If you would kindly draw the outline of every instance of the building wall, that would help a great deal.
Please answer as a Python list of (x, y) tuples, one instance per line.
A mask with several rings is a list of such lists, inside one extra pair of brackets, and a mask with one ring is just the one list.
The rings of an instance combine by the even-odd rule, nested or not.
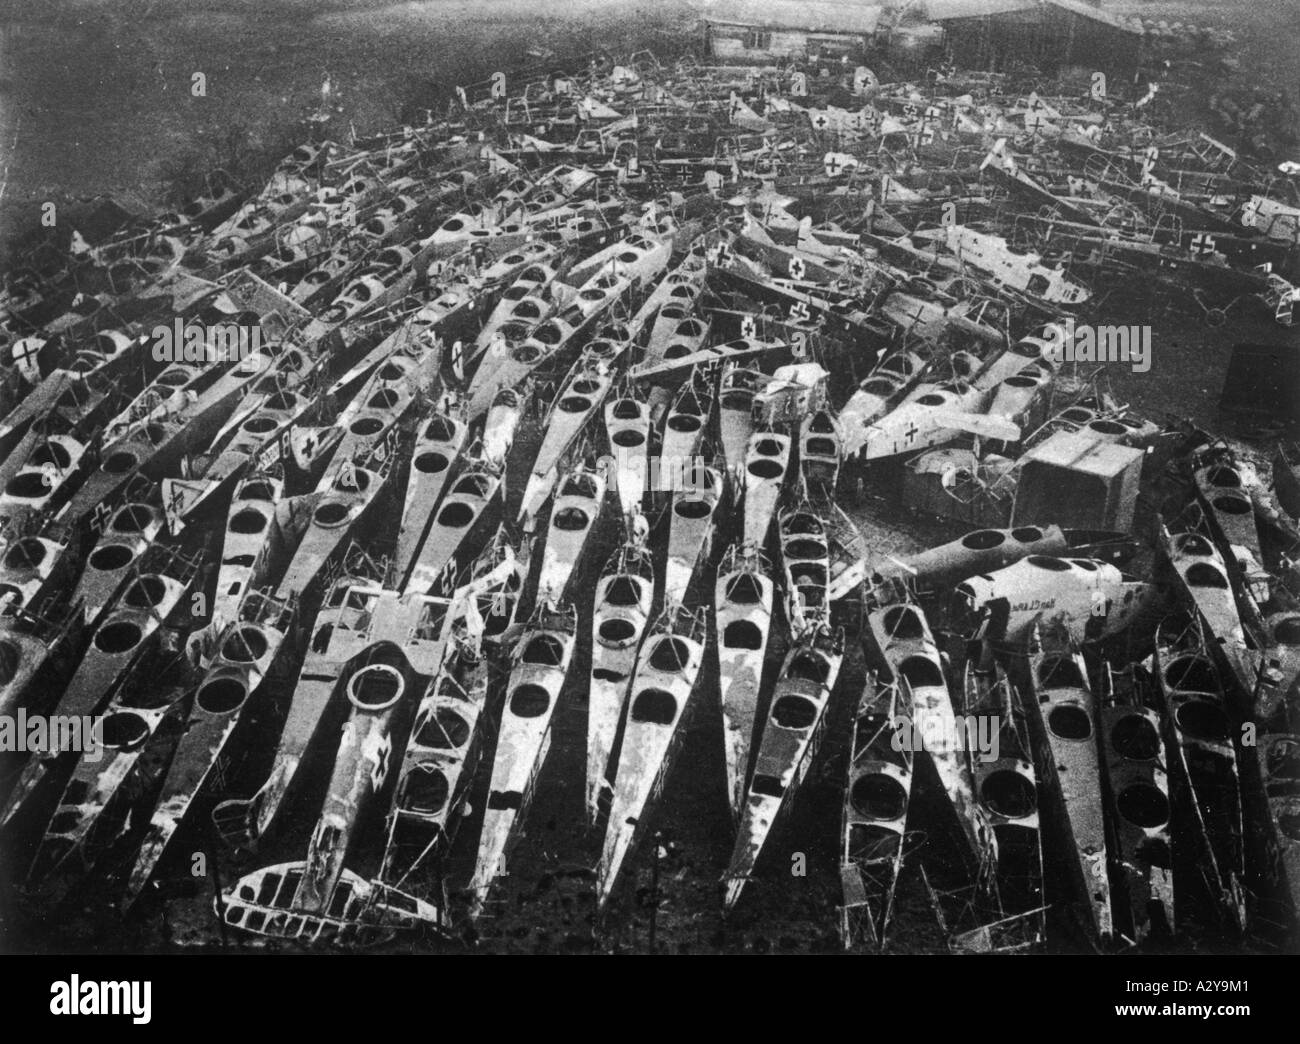
[(1001, 71), (1014, 61), (1028, 61), (1050, 69), (1079, 66), (1125, 77), (1136, 70), (1140, 61), (1141, 42), (1138, 36), (1057, 8), (1047, 7), (1042, 10), (955, 20), (945, 22), (946, 44), (953, 61), (961, 66)]
[(1044, 12), (1044, 26), (1045, 40), (1056, 62), (1061, 65), (1083, 66), (1104, 71), (1122, 73), (1135, 71), (1140, 60), (1141, 40), (1138, 36), (1054, 7), (1047, 7)]
[[(717, 58), (735, 62), (776, 60), (781, 58), (804, 59), (811, 52), (815, 54), (824, 50), (836, 53), (858, 54), (865, 46), (865, 38), (859, 35), (783, 29), (710, 24), (707, 29), (710, 53)], [(746, 41), (753, 39), (754, 34), (762, 34), (766, 42), (765, 47), (746, 47)]]
[(987, 16), (951, 20), (944, 23), (946, 45), (953, 61), (960, 67), (1003, 71), (1011, 60), (1039, 62), (1042, 40), (1041, 25), (1036, 12), (1018, 12), (1001, 16)]
[[(1037, 9), (944, 21), (945, 43), (954, 62), (965, 68), (1004, 70), (1013, 62), (1024, 61), (1052, 69), (1074, 66), (1125, 76), (1137, 70), (1142, 55), (1139, 36), (1059, 8), (1047, 6)], [(824, 53), (832, 57), (863, 54), (869, 42), (866, 34), (752, 26), (724, 23), (706, 23), (709, 51), (714, 57), (731, 62), (765, 62), (783, 59), (802, 59)], [(745, 46), (759, 35), (763, 46)]]

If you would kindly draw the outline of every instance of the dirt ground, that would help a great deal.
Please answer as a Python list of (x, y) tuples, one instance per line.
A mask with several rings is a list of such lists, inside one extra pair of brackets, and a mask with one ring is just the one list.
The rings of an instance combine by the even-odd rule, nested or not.
[[(511, 68), (530, 49), (554, 52), (557, 63), (600, 45), (614, 52), (680, 46), (691, 15), (689, 4), (583, 0), (376, 3), (364, 0), (212, 0), (197, 8), (183, 0), (12, 0), (0, 18), (0, 233), (22, 228), (44, 200), (73, 201), (107, 194), (140, 211), (159, 206), (171, 177), (187, 164), (220, 162), (225, 148), (288, 149), (328, 72), (341, 115), (360, 135), (392, 123), (405, 108), (435, 90)], [(657, 924), (657, 948), (671, 952), (828, 952), (837, 949), (838, 824), (850, 718), (863, 675), (856, 658), (837, 689), (822, 756), (800, 793), (796, 813), (735, 918), (722, 922), (718, 884), (732, 845), (724, 794), (716, 689), (696, 694), (701, 706), (668, 786), (662, 829), (671, 846), (659, 869), (663, 901)], [(554, 741), (499, 910), (472, 948), (484, 952), (647, 950), (650, 860), (643, 850), (618, 908), (594, 937), (592, 873), (600, 842), (580, 828), (585, 737), (585, 683), (570, 684), (556, 712)], [(1156, 419), (1180, 415), (1214, 430), (1228, 349), (1235, 341), (1297, 342), (1250, 305), (1233, 309), (1225, 326), (1208, 328), (1193, 303), (1133, 293), (1106, 300), (1095, 321), (1153, 325), (1153, 364), (1147, 374), (1116, 364), (1105, 374), (1115, 395)], [(1269, 3), (1127, 3), (1106, 8), (1145, 17), (1231, 25), (1241, 40), (1242, 66), (1251, 77), (1300, 96), (1300, 0)], [(156, 949), (172, 943), (215, 945), (209, 891), (171, 905), (165, 930), (160, 913), (126, 928), (94, 917), (8, 923), (10, 947), (24, 949)], [(878, 550), (901, 551), (952, 537), (953, 532), (869, 499), (854, 512), (871, 526)], [(914, 868), (902, 880), (891, 950), (929, 952), (943, 945)], [(453, 872), (463, 879), (471, 868), (480, 815), (471, 813), (455, 849)], [(298, 858), (312, 822), (303, 820), (276, 858)], [(1223, 940), (1192, 934), (1182, 947), (1229, 950)], [(189, 93), (195, 71), (207, 75), (206, 98)], [(792, 876), (792, 854), (806, 853), (808, 875)], [(471, 803), (482, 808), (484, 777)], [(579, 627), (590, 629), (588, 606)]]
[[(618, 52), (631, 40), (638, 46), (670, 46), (684, 11), (679, 1), (650, 4), (621, 0), (544, 0), (527, 4), (506, 0), (383, 3), (376, 0), (212, 0), (199, 6), (180, 0), (12, 0), (0, 14), (0, 143), (8, 179), (0, 203), (0, 225), (13, 228), (29, 219), (39, 202), (111, 195), (127, 206), (145, 210), (158, 205), (169, 171), (194, 155), (212, 165), (226, 160), (232, 131), (246, 131), (251, 148), (287, 148), (305, 136), (302, 120), (319, 102), (322, 79), (330, 79), (339, 128), (363, 134), (394, 124), (410, 100), (534, 60), (527, 51), (554, 52), (557, 61), (602, 47)], [(206, 96), (192, 96), (192, 77), (201, 71), (206, 78)]]

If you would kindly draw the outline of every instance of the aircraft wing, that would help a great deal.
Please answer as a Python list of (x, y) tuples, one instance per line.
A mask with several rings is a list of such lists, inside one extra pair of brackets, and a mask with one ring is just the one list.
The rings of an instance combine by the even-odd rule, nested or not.
[(982, 438), (998, 440), (1006, 442), (1018, 442), (1021, 437), (1021, 430), (1017, 425), (1002, 417), (942, 410), (934, 410), (931, 415), (936, 423), (941, 426), (974, 434)]

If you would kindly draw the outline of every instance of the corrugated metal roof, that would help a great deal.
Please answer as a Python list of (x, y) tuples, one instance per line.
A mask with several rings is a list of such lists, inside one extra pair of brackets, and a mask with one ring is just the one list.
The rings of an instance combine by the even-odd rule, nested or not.
[(980, 17), (1035, 9), (1039, 6), (1037, 0), (924, 0), (924, 9), (929, 20), (936, 21)]
[(769, 28), (797, 29), (813, 32), (831, 32), (861, 34), (874, 32), (883, 7), (855, 2), (834, 2), (830, 0), (803, 4), (790, 0), (704, 0), (702, 17), (709, 21)]
[(1049, 5), (1102, 24), (1117, 30), (1138, 35), (1142, 35), (1140, 31), (1111, 14), (1080, 0), (1045, 0)]
[(1107, 12), (1080, 0), (924, 0), (925, 13), (930, 20), (938, 22), (959, 19), (982, 17), (1040, 9), (1044, 6), (1051, 6), (1126, 33), (1139, 33), (1133, 27)]

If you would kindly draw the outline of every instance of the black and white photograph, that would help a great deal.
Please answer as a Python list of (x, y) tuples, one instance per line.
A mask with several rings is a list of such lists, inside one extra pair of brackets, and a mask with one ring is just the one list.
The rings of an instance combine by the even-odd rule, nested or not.
[[(1092, 962), (1099, 1017), (1259, 1015), (1261, 957), (1300, 954), (1300, 0), (203, 0), (6, 0), (0, 7), (0, 953), (38, 957), (36, 1011), (149, 1022), (168, 955), (215, 961), (220, 974), (260, 979), (258, 957), (439, 955), (906, 956), (886, 973), (960, 955), (1035, 956), (1028, 964), (961, 963), (998, 982), (1079, 955), (1152, 959)], [(75, 955), (144, 960), (98, 978)]]

